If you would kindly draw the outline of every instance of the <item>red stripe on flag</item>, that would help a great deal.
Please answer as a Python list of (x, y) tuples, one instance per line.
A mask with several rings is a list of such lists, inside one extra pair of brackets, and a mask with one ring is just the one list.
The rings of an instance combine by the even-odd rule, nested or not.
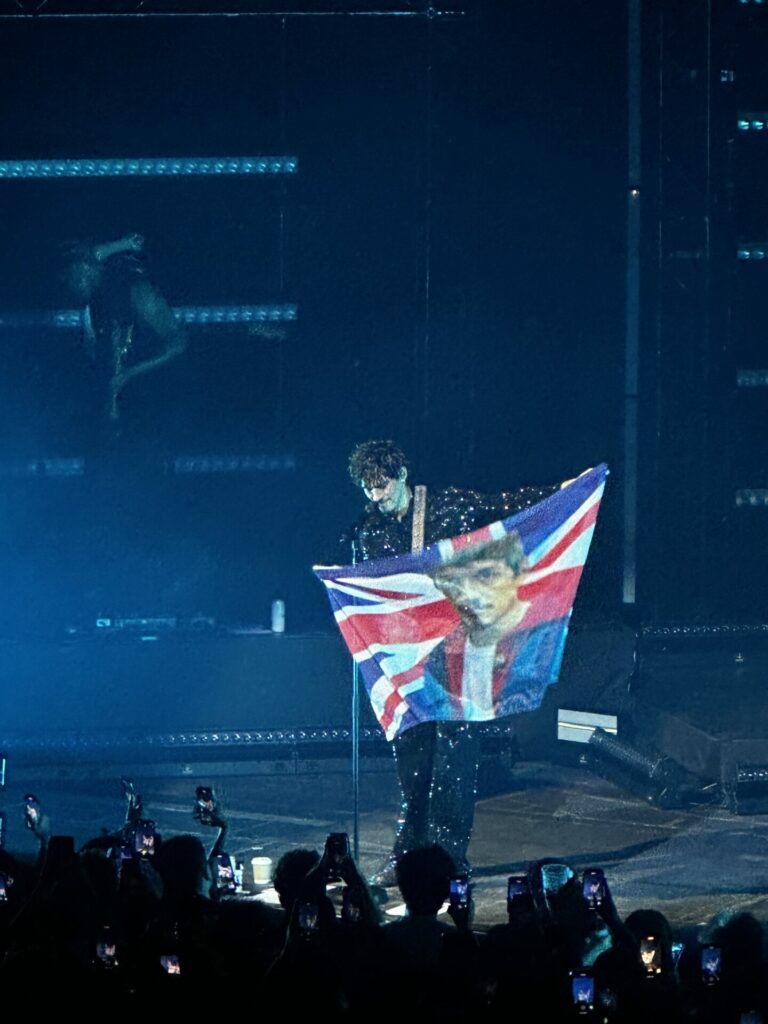
[(365, 651), (369, 645), (378, 644), (386, 646), (391, 644), (416, 643), (441, 637), (456, 625), (459, 620), (458, 614), (446, 598), (426, 605), (417, 605), (411, 608), (390, 612), (353, 614), (337, 623), (352, 655)]
[(571, 610), (584, 566), (575, 567), (552, 572), (543, 578), (527, 584), (522, 584), (518, 591), (520, 599), (531, 603), (521, 626), (526, 629), (543, 622), (556, 620), (565, 617)]
[(426, 659), (422, 659), (407, 670), (397, 674), (388, 681), (396, 688), (385, 700), (384, 707), (379, 722), (386, 731), (391, 724), (398, 707), (403, 700), (408, 699), (400, 693), (400, 687), (417, 679), (423, 675)]
[(590, 527), (595, 524), (600, 502), (588, 509), (582, 517), (560, 541), (534, 565), (537, 570), (545, 568), (554, 563), (561, 554), (572, 544)]
[(476, 544), (483, 543), (493, 540), (493, 535), (489, 526), (485, 526), (466, 534), (459, 535), (451, 539), (451, 546), (453, 551), (458, 551)]

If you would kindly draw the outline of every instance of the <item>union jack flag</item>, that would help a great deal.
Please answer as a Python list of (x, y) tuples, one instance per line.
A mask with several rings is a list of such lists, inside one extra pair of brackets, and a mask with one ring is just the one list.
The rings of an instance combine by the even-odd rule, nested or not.
[(420, 722), (437, 720), (482, 721), (539, 708), (547, 688), (558, 679), (573, 604), (594, 531), (608, 469), (603, 463), (527, 510), (469, 533), (437, 542), (420, 552), (343, 567), (313, 567), (326, 588), (337, 624), (358, 667), (376, 716), (389, 740)]

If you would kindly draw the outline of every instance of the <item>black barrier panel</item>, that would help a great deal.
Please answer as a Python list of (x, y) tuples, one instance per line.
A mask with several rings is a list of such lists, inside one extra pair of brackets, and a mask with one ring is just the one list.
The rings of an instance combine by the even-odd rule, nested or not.
[[(219, 636), (171, 633), (146, 640), (137, 635), (95, 636), (64, 643), (37, 641), (0, 643), (0, 699), (2, 703), (2, 730), (30, 735), (58, 731), (136, 733), (151, 735), (197, 730), (296, 729), (305, 726), (350, 727), (352, 661), (338, 636), (297, 634), (240, 636)], [(378, 728), (365, 696), (361, 702), (361, 724)]]

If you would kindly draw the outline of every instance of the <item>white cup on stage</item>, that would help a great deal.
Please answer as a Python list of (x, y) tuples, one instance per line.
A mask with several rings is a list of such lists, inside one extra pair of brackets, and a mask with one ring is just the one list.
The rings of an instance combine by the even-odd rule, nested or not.
[(271, 882), (272, 862), (271, 858), (266, 856), (256, 856), (251, 859), (251, 865), (254, 885), (260, 886), (267, 885)]

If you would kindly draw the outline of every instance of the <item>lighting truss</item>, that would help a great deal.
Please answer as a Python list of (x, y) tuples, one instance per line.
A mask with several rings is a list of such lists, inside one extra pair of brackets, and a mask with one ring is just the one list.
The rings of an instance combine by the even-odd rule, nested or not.
[(47, 179), (137, 177), (257, 175), (293, 174), (298, 170), (298, 158), (294, 156), (253, 156), (249, 157), (191, 157), (181, 158), (171, 157), (91, 159), (87, 158), (36, 160), (0, 160), (0, 179)]
[[(175, 307), (173, 311), (177, 319), (183, 323), (196, 325), (276, 322), (295, 321), (297, 317), (297, 306), (293, 304), (271, 305), (196, 306)], [(68, 329), (83, 328), (83, 310), (68, 309), (66, 310), (53, 310), (0, 313), (0, 327), (29, 327), (44, 326)]]

